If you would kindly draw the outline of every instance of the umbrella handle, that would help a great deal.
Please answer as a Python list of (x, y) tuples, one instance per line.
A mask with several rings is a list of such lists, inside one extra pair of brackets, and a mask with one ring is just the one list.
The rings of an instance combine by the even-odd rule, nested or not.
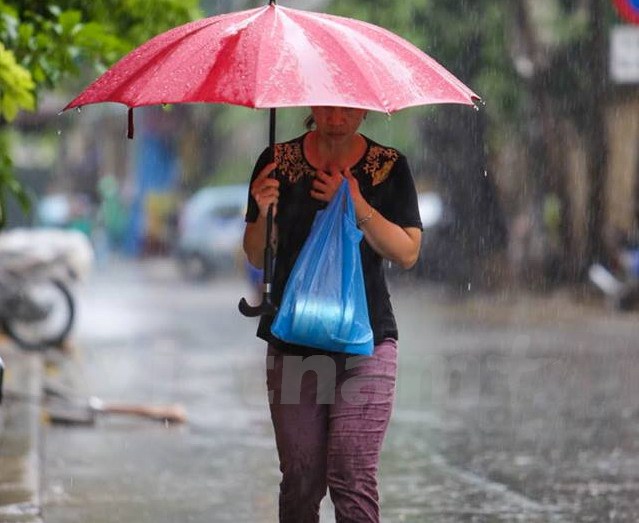
[[(272, 230), (274, 218), (273, 217), (274, 208), (272, 204), (268, 208), (266, 228), (266, 243), (264, 253), (263, 276), (263, 284), (264, 288), (263, 293), (262, 303), (256, 306), (251, 306), (245, 298), (241, 298), (238, 307), (241, 314), (247, 317), (255, 317), (265, 315), (274, 316), (277, 312), (277, 307), (272, 303), (271, 292), (271, 288), (273, 269), (273, 249), (271, 244)], [(269, 112), (269, 145), (272, 156), (272, 161), (275, 161), (275, 145), (276, 123), (276, 109), (271, 108)], [(274, 176), (272, 172), (270, 176)]]
[(272, 303), (271, 294), (271, 289), (273, 269), (273, 250), (271, 242), (273, 218), (273, 205), (270, 205), (267, 215), (266, 242), (264, 253), (263, 276), (263, 296), (262, 303), (256, 306), (250, 306), (245, 298), (241, 299), (238, 306), (241, 313), (247, 317), (253, 317), (265, 315), (275, 316), (278, 308)]
[(238, 306), (240, 313), (246, 317), (254, 317), (266, 315), (269, 316), (275, 316), (277, 309), (275, 305), (271, 301), (270, 293), (264, 292), (262, 303), (256, 306), (251, 306), (245, 298), (241, 298)]

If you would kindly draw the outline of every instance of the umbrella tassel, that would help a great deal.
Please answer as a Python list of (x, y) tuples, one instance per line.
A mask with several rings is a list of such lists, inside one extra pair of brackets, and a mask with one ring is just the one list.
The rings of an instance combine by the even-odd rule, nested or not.
[(133, 108), (129, 108), (128, 111), (128, 123), (127, 138), (129, 139), (133, 139), (134, 135), (134, 123), (133, 112)]

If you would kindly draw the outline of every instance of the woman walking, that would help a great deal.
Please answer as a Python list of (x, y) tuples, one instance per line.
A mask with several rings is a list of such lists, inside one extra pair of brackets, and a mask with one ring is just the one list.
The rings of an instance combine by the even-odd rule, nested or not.
[[(406, 158), (394, 148), (378, 144), (357, 132), (367, 112), (360, 109), (337, 107), (312, 107), (308, 132), (288, 142), (276, 145), (274, 163), (269, 150), (264, 151), (256, 163), (251, 181), (243, 248), (249, 261), (258, 268), (263, 265), (268, 207), (274, 205), (275, 224), (272, 238), (276, 255), (272, 293), (274, 304), (279, 305), (286, 282), (309, 232), (316, 212), (327, 205), (345, 178), (348, 182), (358, 224), (364, 236), (361, 245), (362, 264), (370, 322), (374, 337), (374, 354), (368, 357), (326, 352), (315, 348), (288, 344), (274, 337), (270, 329), (273, 317), (262, 316), (257, 335), (268, 343), (267, 376), (271, 412), (282, 475), (280, 487), (280, 521), (288, 523), (319, 522), (319, 506), (328, 489), (335, 508), (337, 522), (379, 522), (377, 475), (380, 452), (392, 409), (395, 388), (398, 333), (381, 262), (385, 259), (409, 269), (418, 259), (421, 237), (421, 226), (414, 184)], [(291, 361), (305, 361), (314, 356), (325, 358), (334, 374), (329, 380), (323, 372), (287, 373), (287, 369), (298, 368)], [(299, 389), (292, 399), (285, 392), (291, 389), (289, 380), (298, 380)]]

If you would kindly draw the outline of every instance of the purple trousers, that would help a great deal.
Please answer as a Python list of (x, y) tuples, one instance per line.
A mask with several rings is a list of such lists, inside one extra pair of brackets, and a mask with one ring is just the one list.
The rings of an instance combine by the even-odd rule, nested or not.
[(319, 507), (328, 487), (334, 505), (337, 523), (379, 522), (377, 474), (380, 451), (391, 413), (394, 398), (397, 363), (397, 342), (392, 339), (387, 339), (375, 347), (374, 355), (369, 357), (334, 354), (329, 355), (321, 354), (304, 357), (285, 353), (269, 345), (267, 356), (267, 382), (271, 412), (282, 475), (279, 500), (280, 523), (310, 523), (319, 521)]

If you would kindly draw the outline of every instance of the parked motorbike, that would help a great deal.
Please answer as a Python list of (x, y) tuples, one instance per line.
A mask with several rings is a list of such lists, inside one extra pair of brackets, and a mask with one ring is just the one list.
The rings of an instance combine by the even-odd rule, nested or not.
[(77, 281), (85, 278), (90, 270), (93, 260), (93, 250), (86, 236), (79, 232), (44, 228), (40, 229), (16, 229), (0, 234), (0, 328), (22, 348), (29, 350), (43, 350), (47, 348), (61, 346), (73, 327), (75, 315), (75, 300), (71, 288)]
[(21, 256), (27, 260), (38, 260), (49, 263), (49, 272), (55, 272), (55, 276), (70, 285), (86, 279), (90, 273), (94, 263), (95, 257), (94, 251), (90, 241), (85, 234), (79, 231), (43, 227), (39, 228), (16, 228), (0, 233), (0, 257), (7, 254), (13, 257)]
[(41, 350), (54, 346), (60, 346), (71, 330), (75, 315), (75, 300), (67, 284), (61, 279), (52, 276), (51, 270), (53, 266), (62, 262), (60, 258), (48, 261), (35, 260), (26, 260), (21, 256), (10, 256), (0, 253), (0, 325), (3, 331), (22, 348), (30, 350)]

